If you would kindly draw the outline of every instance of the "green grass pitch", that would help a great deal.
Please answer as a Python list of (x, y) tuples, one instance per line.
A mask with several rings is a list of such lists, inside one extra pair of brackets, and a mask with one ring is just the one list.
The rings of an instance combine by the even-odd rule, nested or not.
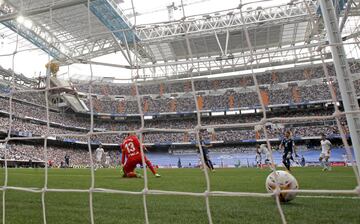
[[(349, 195), (344, 195), (340, 198), (307, 198), (302, 194), (290, 203), (282, 205), (288, 223), (360, 223), (360, 199)], [(282, 223), (273, 198), (237, 197), (210, 197), (211, 210), (214, 223)], [(176, 196), (150, 195), (147, 198), (149, 221), (156, 224), (201, 223), (208, 223), (204, 197)], [(133, 224), (138, 223), (144, 223), (143, 199), (141, 195), (127, 195), (103, 193), (94, 193), (94, 216), (95, 222), (100, 224), (121, 223)], [(85, 193), (57, 193), (49, 192), (45, 194), (47, 222), (51, 224), (59, 223), (90, 223), (89, 194)], [(211, 190), (228, 191), (265, 192), (264, 182), (270, 171), (251, 168), (242, 168), (240, 169), (219, 169), (214, 173), (210, 173), (211, 185)], [(330, 172), (322, 172), (320, 168), (296, 168), (292, 171), (299, 183), (301, 189), (354, 189), (356, 185), (355, 177), (351, 168), (345, 167), (336, 167)], [(37, 224), (42, 223), (41, 194), (9, 190), (6, 193), (6, 223)], [(156, 189), (178, 191), (203, 192), (206, 186), (203, 172), (199, 169), (160, 169), (161, 178), (156, 178), (149, 173), (149, 189)], [(90, 169), (49, 169), (48, 176), (48, 188), (75, 188), (84, 189), (90, 187)], [(95, 173), (96, 177), (95, 187), (139, 191), (143, 188), (144, 179), (127, 179), (119, 177), (119, 170), (113, 169), (100, 169)], [(9, 169), (8, 186), (31, 187), (42, 187), (44, 183), (44, 169)], [(0, 175), (4, 181), (4, 168)]]

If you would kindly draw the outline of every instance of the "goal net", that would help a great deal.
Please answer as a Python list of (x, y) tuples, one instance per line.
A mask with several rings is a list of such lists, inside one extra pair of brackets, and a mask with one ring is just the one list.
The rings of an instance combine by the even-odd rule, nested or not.
[[(359, 42), (351, 35), (358, 32), (360, 19), (346, 20), (352, 1), (342, 6), (337, 1), (319, 0), (294, 1), (272, 8), (263, 8), (258, 5), (263, 1), (243, 2), (225, 15), (215, 13), (201, 16), (187, 16), (185, 4), (181, 0), (182, 19), (158, 24), (137, 25), (136, 0), (131, 0), (133, 19), (128, 20), (116, 0), (76, 1), (38, 1), (38, 8), (30, 1), (7, 0), (1, 3), (0, 17), (6, 27), (15, 32), (12, 37), (15, 48), (10, 54), (1, 54), (0, 57), (11, 57), (12, 64), (9, 91), (0, 98), (8, 115), (2, 122), (6, 124), (7, 133), (3, 143), (4, 182), (2, 188), (2, 223), (7, 223), (7, 191), (22, 191), (41, 194), (41, 202), (43, 223), (48, 223), (46, 197), (49, 192), (86, 193), (89, 198), (90, 222), (95, 223), (93, 200), (95, 193), (134, 195), (142, 196), (145, 223), (151, 223), (148, 213), (148, 196), (153, 195), (204, 197), (208, 222), (213, 223), (210, 197), (274, 197), (282, 223), (288, 223), (279, 199), (280, 193), (287, 192), (307, 193), (311, 196), (330, 194), (360, 195), (359, 161), (360, 157), (360, 113), (356, 94), (360, 84), (358, 75), (359, 67)], [(197, 147), (200, 154), (201, 164), (205, 164), (203, 145), (199, 143), (205, 138), (210, 142), (238, 141), (252, 139), (267, 146), (270, 154), (270, 170), (278, 169), (271, 150), (278, 144), (278, 136), (286, 129), (291, 130), (294, 136), (319, 137), (319, 133), (336, 134), (342, 142), (356, 177), (357, 188), (350, 190), (314, 190), (310, 189), (286, 190), (277, 189), (272, 193), (213, 191), (208, 169), (202, 169), (206, 184), (202, 192), (160, 190), (149, 187), (147, 171), (143, 168), (143, 190), (135, 191), (96, 187), (95, 180), (93, 146), (102, 143), (120, 144), (126, 133), (136, 132), (142, 145), (157, 142), (190, 142)], [(49, 153), (53, 151), (48, 141), (58, 140), (72, 144), (70, 138), (85, 142), (88, 151), (86, 156), (91, 172), (90, 188), (84, 189), (48, 188)], [(40, 139), (44, 143), (42, 148), (32, 148), (32, 153), (40, 150), (44, 165), (44, 184), (41, 188), (13, 186), (9, 182), (9, 165), (12, 161), (11, 146), (15, 142), (27, 142)], [(16, 64), (21, 64), (21, 55), (39, 48), (47, 51), (46, 75), (38, 79), (40, 88), (20, 88)], [(79, 18), (86, 22), (79, 33), (84, 39), (82, 52), (69, 42), (78, 40), (76, 36), (68, 37), (59, 33), (57, 22), (67, 20), (66, 7), (74, 7)], [(73, 130), (59, 131), (55, 123), (71, 115), (61, 115), (52, 108), (64, 104), (64, 99), (75, 110), (82, 112), (86, 118), (75, 121), (85, 125), (83, 131)], [(287, 116), (268, 112), (277, 105), (289, 105), (298, 106), (307, 102), (315, 102), (325, 99), (331, 107), (322, 113), (291, 113)], [(118, 88), (97, 79), (96, 73), (109, 68), (131, 70), (131, 82)], [(109, 122), (102, 127), (98, 119), (100, 115), (105, 118), (113, 112), (141, 118), (130, 125), (118, 126)], [(109, 50), (109, 54), (116, 50), (130, 65), (99, 62), (92, 59), (100, 55), (100, 49), (106, 52), (108, 45), (117, 45)], [(86, 68), (90, 81), (75, 81), (71, 83), (60, 79), (62, 71), (71, 78), (71, 65), (75, 63)], [(146, 120), (147, 116), (158, 116), (161, 112), (173, 115), (191, 113), (197, 115), (185, 120), (164, 123)], [(270, 44), (274, 34), (270, 30), (282, 27), (284, 45), (280, 48)], [(220, 108), (228, 114), (242, 113), (242, 117), (215, 119), (205, 117)], [(34, 124), (27, 126), (23, 123), (24, 119), (42, 122), (41, 136), (33, 136), (25, 131), (35, 129)], [(210, 33), (216, 46), (206, 46), (199, 44)], [(200, 48), (220, 52), (220, 57), (207, 56)], [(170, 47), (170, 38), (179, 38), (180, 45)], [(270, 25), (273, 20), (275, 24), (294, 19), (294, 24)], [(38, 47), (32, 48), (25, 44), (23, 36)], [(306, 24), (295, 22), (300, 18), (308, 17)], [(43, 108), (38, 111), (32, 110), (30, 104)], [(37, 33), (36, 29), (45, 29), (47, 34)], [(302, 31), (304, 42), (296, 40)], [(180, 60), (172, 58), (167, 54), (177, 54)], [(256, 111), (256, 115), (245, 115), (250, 110)], [(109, 11), (121, 16), (110, 17)], [(241, 43), (233, 44), (234, 39), (241, 39)], [(84, 157), (83, 153), (78, 152), (75, 157)], [(312, 126), (302, 124), (312, 121)], [(284, 64), (293, 65), (289, 67), (280, 67)], [(15, 14), (24, 16), (16, 19)], [(255, 26), (261, 27), (257, 33)], [(41, 17), (43, 24), (38, 24)], [(265, 39), (258, 36), (265, 35)], [(235, 31), (240, 33), (237, 37)]]

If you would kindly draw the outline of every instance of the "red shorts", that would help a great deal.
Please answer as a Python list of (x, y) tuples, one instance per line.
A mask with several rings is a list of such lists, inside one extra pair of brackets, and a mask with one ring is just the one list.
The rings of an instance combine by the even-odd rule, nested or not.
[[(137, 164), (142, 164), (142, 160), (141, 155), (136, 156), (132, 157), (131, 157), (126, 160), (128, 161), (126, 161), (124, 166), (123, 169), (126, 174), (132, 172), (134, 172), (135, 167), (136, 169)], [(148, 160), (146, 156), (144, 156), (145, 162)]]

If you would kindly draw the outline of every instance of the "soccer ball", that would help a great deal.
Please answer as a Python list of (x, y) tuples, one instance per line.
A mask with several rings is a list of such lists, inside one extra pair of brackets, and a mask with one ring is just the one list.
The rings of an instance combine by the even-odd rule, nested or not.
[[(272, 173), (268, 175), (265, 185), (266, 189), (269, 193), (272, 193), (276, 188), (276, 179), (278, 183), (280, 190), (295, 190), (299, 188), (298, 183), (294, 176), (289, 173), (288, 172), (279, 170), (279, 171), (272, 172)], [(281, 202), (288, 202), (292, 200), (296, 197), (296, 192), (282, 192), (284, 193), (280, 193), (279, 198)]]

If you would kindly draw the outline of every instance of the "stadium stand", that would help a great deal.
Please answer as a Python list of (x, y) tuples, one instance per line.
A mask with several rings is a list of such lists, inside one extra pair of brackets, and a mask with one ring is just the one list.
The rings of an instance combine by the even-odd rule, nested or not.
[[(268, 117), (276, 117), (327, 116), (332, 114), (333, 109), (327, 105), (331, 98), (328, 88), (328, 84), (323, 79), (324, 75), (321, 66), (307, 67), (277, 70), (257, 74), (257, 78), (260, 85), (262, 99), (269, 108)], [(262, 117), (261, 113), (226, 115), (230, 111), (241, 111), (258, 108), (260, 104), (251, 76), (243, 75), (237, 78), (228, 78), (197, 80), (195, 86), (197, 93), (197, 103), (203, 112), (202, 121), (204, 125), (211, 125), (254, 122), (259, 121)], [(189, 82), (168, 82), (153, 84), (146, 83), (139, 86), (143, 111), (146, 115), (155, 116), (150, 120), (146, 120), (145, 127), (150, 128), (193, 128), (196, 123), (194, 99), (190, 93)], [(140, 127), (139, 113), (136, 100), (134, 96), (134, 86), (127, 84), (93, 83), (93, 106), (95, 114), (94, 127), (96, 132), (134, 130)], [(19, 92), (13, 94), (13, 111), (12, 134), (19, 137), (36, 136), (43, 136), (46, 131), (45, 93), (40, 89), (35, 92), (28, 92), (34, 88), (18, 86)], [(89, 129), (89, 113), (77, 113), (73, 111), (63, 111), (52, 104), (49, 111), (50, 121), (50, 133), (56, 141), (67, 143), (79, 143), (83, 144), (87, 141), (87, 137), (75, 137), (71, 135), (85, 134)], [(330, 138), (339, 139), (339, 132), (333, 119), (306, 122), (298, 121), (267, 125), (268, 137), (277, 141), (281, 138), (284, 130), (291, 130), (298, 140), (317, 139), (320, 133), (324, 133)], [(264, 134), (248, 127), (231, 129), (225, 128), (218, 128), (211, 131), (211, 141), (223, 143), (223, 149), (228, 144), (236, 143), (242, 147), (244, 142), (255, 142), (264, 138)], [(153, 132), (144, 134), (144, 142), (149, 145), (195, 144), (195, 134), (181, 133), (173, 133)], [(0, 87), (0, 106), (2, 115), (0, 121), (4, 135), (9, 124), (8, 112), (10, 91), (9, 85), (5, 82)], [(92, 143), (96, 145), (100, 142), (114, 146), (118, 145), (124, 135), (99, 135), (92, 136)], [(71, 85), (79, 91), (79, 95), (90, 108), (89, 101), (85, 94), (88, 89), (88, 82), (73, 80)], [(358, 95), (360, 87), (360, 78), (356, 76), (360, 70), (360, 63), (355, 61), (350, 65), (354, 75), (354, 82)], [(21, 151), (35, 147), (34, 152), (42, 146), (25, 146), (13, 144), (16, 153), (13, 158), (24, 159), (30, 159), (21, 157)], [(63, 149), (74, 150), (68, 147), (60, 148), (53, 151), (63, 154)], [(330, 76), (334, 76), (334, 69), (332, 65), (328, 65)], [(225, 112), (220, 116), (213, 116), (212, 112)], [(348, 128), (343, 118), (344, 131), (348, 134)], [(54, 160), (61, 161), (61, 157), (54, 155)], [(75, 165), (84, 166), (80, 159)], [(34, 161), (39, 159), (29, 154)], [(333, 88), (338, 89), (336, 82)], [(82, 157), (75, 153), (74, 157)], [(335, 92), (339, 98), (339, 91)], [(123, 118), (118, 121), (117, 117)]]

